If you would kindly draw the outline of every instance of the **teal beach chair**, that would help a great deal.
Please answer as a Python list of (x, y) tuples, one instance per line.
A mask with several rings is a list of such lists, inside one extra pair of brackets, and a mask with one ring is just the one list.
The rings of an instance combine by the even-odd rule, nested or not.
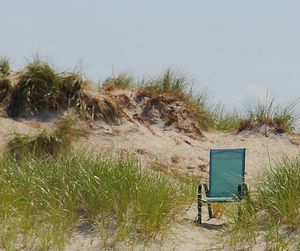
[[(212, 217), (211, 203), (216, 202), (235, 202), (240, 200), (244, 197), (247, 192), (247, 187), (245, 183), (245, 157), (246, 149), (210, 149), (210, 158), (209, 183), (209, 187), (204, 183), (200, 183), (198, 190), (198, 223), (202, 224), (201, 221), (202, 203), (207, 203), (208, 207), (209, 218), (213, 218)], [(202, 197), (202, 188), (205, 193), (205, 197)]]

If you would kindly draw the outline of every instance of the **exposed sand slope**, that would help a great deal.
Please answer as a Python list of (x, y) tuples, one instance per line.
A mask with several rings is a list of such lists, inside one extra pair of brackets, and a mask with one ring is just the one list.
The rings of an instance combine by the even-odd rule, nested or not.
[(277, 135), (271, 134), (267, 137), (259, 133), (255, 134), (247, 132), (239, 134), (234, 133), (204, 132), (202, 137), (194, 139), (182, 133), (171, 130), (164, 131), (155, 125), (145, 127), (144, 124), (127, 122), (119, 126), (109, 126), (100, 122), (94, 125), (94, 129), (88, 139), (81, 142), (79, 147), (89, 148), (93, 151), (114, 150), (124, 150), (136, 153), (143, 158), (155, 159), (182, 173), (190, 175), (202, 176), (208, 173), (209, 153), (209, 149), (214, 148), (238, 148), (242, 147), (247, 149), (246, 160), (246, 178), (251, 184), (264, 167), (268, 166), (269, 161), (273, 161), (284, 155), (294, 156), (300, 152), (300, 137), (297, 135)]

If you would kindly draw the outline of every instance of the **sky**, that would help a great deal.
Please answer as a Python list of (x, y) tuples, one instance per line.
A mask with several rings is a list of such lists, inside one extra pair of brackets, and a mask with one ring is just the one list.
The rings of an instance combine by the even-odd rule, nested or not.
[(200, 90), (206, 89), (210, 97), (216, 101), (220, 101), (227, 106), (240, 108), (258, 97), (265, 97), (267, 92), (281, 102), (287, 102), (300, 97), (300, 0), (253, 0), (249, 1), (235, 0), (189, 0), (185, 1), (181, 0), (106, 0), (57, 0), (45, 1), (37, 0), (0, 0), (0, 33), (0, 56), (10, 57), (15, 69), (19, 69), (37, 55), (62, 70), (70, 70), (79, 67), (89, 79), (96, 81), (103, 80), (110, 75), (125, 72), (140, 78), (159, 75), (168, 68), (187, 74), (193, 81), (195, 89)]

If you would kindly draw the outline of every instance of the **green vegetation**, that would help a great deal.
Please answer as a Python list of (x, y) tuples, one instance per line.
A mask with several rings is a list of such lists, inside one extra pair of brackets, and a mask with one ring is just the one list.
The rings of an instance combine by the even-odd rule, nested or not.
[(230, 242), (233, 247), (240, 248), (250, 246), (256, 242), (259, 235), (261, 235), (266, 243), (266, 250), (297, 250), (296, 246), (300, 244), (300, 237), (299, 233), (300, 229), (300, 203), (300, 157), (292, 159), (285, 158), (280, 161), (269, 169), (263, 174), (256, 187), (256, 192), (249, 195), (250, 196), (234, 207), (233, 211), (231, 207), (229, 211), (230, 222), (227, 229), (230, 234)]
[(7, 77), (10, 73), (10, 60), (8, 58), (4, 57), (2, 58), (0, 58), (0, 78)]
[(46, 155), (57, 156), (61, 154), (62, 152), (67, 153), (71, 150), (72, 143), (76, 141), (80, 137), (87, 135), (87, 130), (84, 128), (77, 128), (73, 125), (76, 125), (76, 118), (73, 114), (69, 114), (58, 122), (54, 131), (50, 132), (45, 130), (37, 135), (31, 135), (17, 134), (8, 142), (7, 149), (7, 155), (16, 159), (20, 159), (24, 156), (28, 155), (28, 153), (35, 157), (42, 157)]
[[(161, 236), (168, 233), (170, 229), (169, 222), (193, 199), (194, 191), (190, 185), (171, 179), (164, 175), (156, 172), (142, 169), (138, 161), (131, 157), (117, 156), (74, 155), (67, 154), (60, 157), (45, 156), (40, 158), (28, 155), (18, 160), (6, 158), (0, 160), (1, 169), (0, 174), (0, 246), (8, 250), (12, 250), (18, 247), (47, 250), (53, 248), (62, 250), (67, 240), (68, 234), (81, 223), (90, 223), (90, 231), (99, 232), (105, 249), (121, 240), (145, 240)], [(22, 238), (19, 244), (17, 240), (20, 234)]]
[[(122, 107), (114, 97), (109, 95), (96, 96), (96, 88), (92, 91), (88, 81), (84, 80), (80, 72), (67, 72), (57, 73), (53, 67), (37, 58), (28, 64), (21, 72), (17, 74), (16, 83), (11, 84), (9, 59), (3, 57), (0, 61), (0, 103), (10, 116), (15, 117), (19, 117), (31, 115), (37, 115), (48, 110), (53, 110), (73, 108), (79, 113), (81, 117), (90, 120), (99, 119), (112, 124), (118, 124), (121, 118), (124, 114)], [(264, 126), (276, 133), (282, 133), (294, 131), (296, 119), (294, 110), (299, 101), (292, 102), (286, 105), (276, 103), (274, 99), (267, 96), (264, 100), (260, 101), (254, 106), (249, 106), (245, 113), (242, 112), (238, 113), (227, 110), (220, 104), (214, 105), (209, 102), (206, 91), (199, 92), (195, 92), (192, 86), (192, 82), (185, 74), (169, 69), (158, 77), (143, 81), (143, 85), (137, 86), (132, 76), (127, 74), (121, 74), (107, 78), (103, 84), (103, 88), (107, 91), (111, 91), (115, 89), (126, 89), (136, 87), (138, 96), (145, 96), (151, 99), (155, 99), (163, 96), (182, 103), (188, 113), (190, 118), (196, 121), (198, 128), (206, 130), (231, 131), (236, 131), (241, 132), (247, 130), (254, 131), (259, 129)]]
[(0, 61), (0, 103), (2, 103), (6, 101), (7, 97), (11, 94), (12, 88), (11, 82), (9, 78), (10, 72), (10, 63), (8, 58), (1, 58)]
[(12, 116), (17, 117), (21, 115), (25, 114), (29, 112), (34, 113), (38, 111), (44, 110), (47, 108), (55, 108), (55, 107), (59, 93), (57, 91), (60, 79), (58, 74), (47, 64), (38, 60), (33, 61), (35, 62), (29, 64), (26, 69), (22, 74), (18, 83), (13, 93), (10, 108)]
[(134, 86), (134, 78), (130, 75), (123, 73), (120, 74), (116, 76), (110, 77), (109, 77), (104, 81), (103, 86), (106, 88), (104, 89), (112, 90), (116, 88), (121, 89), (128, 89)]
[(187, 107), (193, 118), (196, 120), (200, 127), (207, 130), (213, 128), (213, 117), (207, 102), (207, 95), (205, 91), (201, 93), (195, 94), (190, 79), (186, 75), (182, 73), (178, 73), (168, 69), (163, 75), (145, 82), (139, 89), (140, 94), (150, 97), (154, 98), (158, 95), (169, 95), (175, 97), (179, 101), (183, 102)]
[(290, 132), (295, 129), (296, 115), (294, 114), (294, 110), (297, 104), (298, 104), (298, 100), (289, 103), (285, 105), (281, 104), (275, 102), (274, 98), (270, 97), (267, 95), (265, 99), (260, 101), (254, 106), (249, 106), (246, 118), (241, 120), (240, 125), (238, 131), (249, 130), (254, 130), (264, 125), (268, 126), (274, 129), (274, 131), (279, 133)]
[(122, 116), (119, 107), (111, 99), (104, 99), (100, 101), (85, 91), (84, 89), (87, 85), (87, 81), (83, 80), (80, 73), (77, 72), (73, 73), (58, 73), (48, 64), (36, 58), (33, 62), (28, 64), (22, 72), (16, 85), (12, 88), (10, 84), (6, 79), (1, 85), (0, 81), (0, 98), (4, 99), (7, 95), (8, 90), (11, 94), (7, 106), (7, 113), (13, 117), (27, 116), (28, 114), (36, 115), (44, 111), (51, 110), (66, 109), (70, 107), (76, 109), (83, 118), (90, 119), (102, 119), (109, 123), (116, 123), (117, 119)]
[(194, 180), (166, 174), (154, 171), (154, 164), (147, 168), (142, 169), (140, 162), (133, 157), (115, 154), (97, 155), (89, 153), (73, 153), (71, 147), (73, 142), (88, 132), (80, 127), (76, 127), (76, 116), (71, 113), (56, 123), (56, 128), (52, 131), (45, 131), (33, 136), (18, 134), (7, 144), (7, 154), (0, 159), (0, 248), (11, 250), (22, 248), (41, 250), (55, 249), (62, 250), (66, 243), (70, 233), (83, 223), (90, 226), (88, 230), (100, 236), (103, 244), (103, 248), (107, 249), (120, 241), (139, 241), (146, 242), (154, 238), (161, 238), (170, 232), (170, 221), (175, 219), (185, 206), (194, 199)]
[(182, 73), (177, 73), (171, 70), (172, 69), (167, 69), (165, 73), (163, 73), (163, 75), (153, 79), (145, 83), (145, 84), (142, 88), (151, 92), (153, 92), (157, 94), (166, 93), (171, 93), (183, 98), (188, 98), (188, 93), (190, 85), (190, 83), (187, 77)]

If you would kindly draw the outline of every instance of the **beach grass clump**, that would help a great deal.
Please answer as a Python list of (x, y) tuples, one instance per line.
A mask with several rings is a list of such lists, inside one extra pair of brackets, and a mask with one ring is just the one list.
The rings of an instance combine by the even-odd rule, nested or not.
[(235, 111), (227, 110), (224, 106), (219, 103), (219, 104), (216, 105), (211, 107), (211, 113), (213, 124), (213, 128), (217, 130), (218, 131), (226, 132), (230, 132), (238, 130), (240, 123), (242, 119), (242, 115), (239, 113)]
[(103, 84), (103, 86), (106, 90), (123, 89), (128, 89), (133, 87), (134, 85), (134, 79), (131, 75), (124, 73), (119, 74), (119, 75), (106, 78), (106, 79)]
[(167, 69), (167, 71), (158, 77), (145, 82), (139, 89), (139, 96), (146, 96), (152, 98), (154, 98), (158, 95), (170, 96), (174, 97), (178, 101), (183, 102), (188, 109), (191, 116), (201, 128), (206, 130), (212, 128), (214, 123), (211, 108), (208, 104), (208, 100), (206, 91), (196, 93), (192, 87), (192, 81), (186, 76), (188, 75), (178, 72), (172, 71), (171, 69)]
[(10, 62), (9, 58), (5, 57), (1, 57), (0, 60), (0, 78), (2, 78), (7, 77), (10, 73)]
[(182, 209), (188, 203), (193, 199), (191, 185), (171, 179), (162, 174), (142, 168), (139, 161), (129, 156), (114, 155), (98, 156), (87, 154), (66, 154), (54, 157), (49, 155), (38, 158), (28, 155), (17, 161), (11, 158), (4, 158), (0, 159), (1, 168), (0, 173), (0, 247), (8, 250), (20, 248), (31, 249), (55, 249), (62, 250), (66, 244), (69, 234), (82, 224), (89, 224), (89, 230), (95, 234), (100, 233), (104, 247), (107, 248), (119, 241), (134, 240), (141, 242), (157, 237), (162, 236), (170, 231), (170, 222)]
[(170, 93), (174, 94), (181, 98), (187, 98), (188, 92), (189, 92), (190, 82), (186, 75), (182, 73), (173, 71), (170, 69), (168, 69), (160, 76), (152, 79), (148, 81), (145, 81), (144, 85), (141, 87), (141, 91), (143, 91), (155, 94)]
[(299, 101), (293, 101), (284, 105), (276, 102), (275, 99), (267, 95), (264, 100), (259, 100), (257, 104), (253, 106), (249, 106), (247, 112), (246, 118), (241, 120), (238, 131), (250, 130), (256, 130), (264, 126), (270, 127), (274, 132), (279, 133), (284, 133), (293, 131), (295, 129), (295, 125), (297, 118), (295, 114), (295, 108)]
[(12, 89), (12, 86), (10, 78), (9, 80), (10, 72), (10, 61), (9, 59), (4, 57), (5, 58), (0, 58), (0, 103), (2, 103), (6, 101), (9, 97), (11, 93)]
[(259, 235), (262, 237), (266, 244), (266, 250), (293, 250), (299, 248), (300, 230), (300, 156), (292, 159), (285, 157), (275, 165), (262, 174), (262, 177), (255, 188), (255, 193), (250, 194), (250, 196), (234, 207), (230, 214), (230, 222), (227, 229), (230, 237), (231, 244), (236, 247), (243, 245), (251, 246), (256, 242)]
[(12, 92), (12, 88), (13, 90), (10, 79), (6, 78), (0, 78), (0, 103), (6, 103), (10, 96)]
[[(98, 98), (85, 90), (88, 85), (88, 81), (84, 80), (79, 72), (70, 72), (58, 73), (49, 64), (38, 59), (28, 64), (22, 72), (16, 86), (11, 87), (9, 80), (0, 81), (0, 100), (6, 97), (8, 92), (11, 93), (7, 107), (7, 113), (13, 117), (19, 117), (31, 115), (37, 115), (45, 111), (73, 108), (78, 111), (82, 118), (89, 119), (102, 119), (108, 123), (116, 123), (122, 115), (120, 107), (110, 98)], [(119, 80), (125, 83), (126, 77), (122, 75)]]
[(72, 147), (72, 143), (79, 139), (79, 138), (87, 135), (87, 130), (82, 127), (76, 128), (76, 118), (73, 114), (69, 114), (57, 122), (56, 127), (53, 131), (49, 131), (45, 130), (40, 133), (36, 135), (30, 135), (15, 133), (14, 137), (8, 142), (7, 147), (7, 155), (17, 160), (22, 158), (30, 153), (33, 157), (42, 157), (46, 155), (57, 156), (63, 152), (68, 153)]
[(29, 113), (33, 114), (39, 111), (44, 110), (48, 108), (55, 108), (57, 105), (57, 100), (59, 93), (57, 92), (59, 84), (60, 77), (50, 65), (37, 59), (30, 63), (29, 63), (24, 71), (23, 71), (19, 81), (14, 89), (11, 99), (10, 105), (8, 109), (10, 114), (14, 117), (18, 117)]

